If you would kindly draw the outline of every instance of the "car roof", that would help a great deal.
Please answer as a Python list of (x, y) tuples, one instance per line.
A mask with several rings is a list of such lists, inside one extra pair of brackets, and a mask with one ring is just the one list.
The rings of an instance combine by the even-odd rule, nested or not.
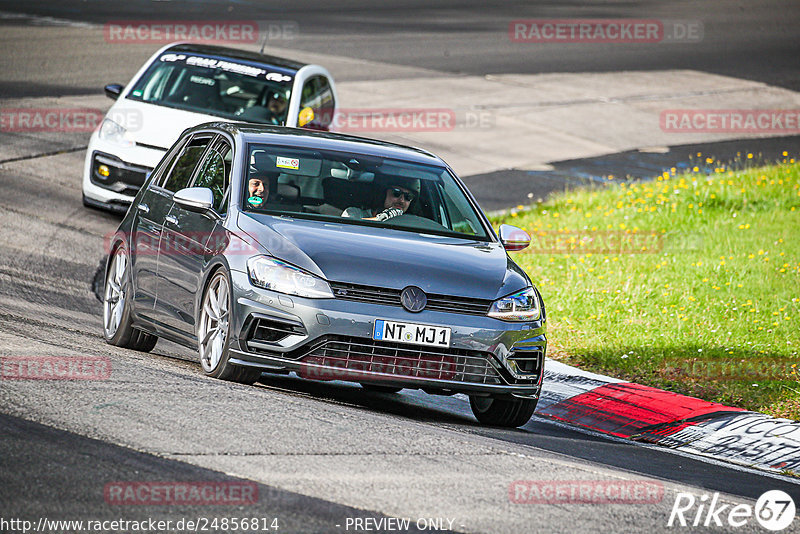
[(217, 56), (223, 56), (229, 58), (254, 62), (265, 64), (296, 72), (307, 64), (280, 57), (267, 55), (257, 52), (221, 46), (189, 43), (180, 43), (168, 48), (169, 52), (176, 52), (193, 53)]
[(424, 164), (445, 167), (446, 163), (434, 154), (422, 149), (379, 140), (343, 134), (280, 126), (260, 125), (248, 123), (214, 122), (200, 125), (188, 131), (205, 130), (210, 128), (223, 130), (234, 136), (239, 136), (245, 143), (286, 144), (300, 148), (312, 148), (355, 153), (397, 159)]

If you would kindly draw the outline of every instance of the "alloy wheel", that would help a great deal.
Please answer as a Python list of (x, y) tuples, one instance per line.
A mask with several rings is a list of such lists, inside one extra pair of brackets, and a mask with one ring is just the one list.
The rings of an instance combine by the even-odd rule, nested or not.
[(126, 301), (127, 256), (122, 248), (115, 253), (112, 264), (107, 276), (106, 284), (103, 303), (104, 311), (104, 326), (105, 334), (107, 339), (113, 338), (119, 328), (125, 306)]
[(205, 372), (213, 372), (219, 364), (222, 358), (228, 334), (229, 324), (229, 299), (230, 291), (226, 276), (222, 273), (218, 273), (212, 280), (204, 297), (198, 331), (199, 347), (201, 364)]

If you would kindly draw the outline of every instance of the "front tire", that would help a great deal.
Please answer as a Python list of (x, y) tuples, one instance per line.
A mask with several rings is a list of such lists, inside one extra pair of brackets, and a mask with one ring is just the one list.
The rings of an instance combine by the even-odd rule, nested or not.
[(258, 369), (234, 365), (229, 360), (231, 293), (231, 286), (228, 277), (224, 270), (219, 270), (212, 277), (207, 287), (203, 297), (198, 323), (197, 336), (201, 367), (206, 375), (224, 380), (247, 384), (254, 384), (260, 377), (262, 372)]
[(470, 396), (470, 405), (473, 413), (480, 423), (490, 426), (511, 427), (518, 427), (527, 423), (533, 414), (539, 399), (523, 399)]
[(119, 246), (112, 257), (110, 268), (106, 276), (103, 298), (103, 312), (104, 337), (107, 343), (121, 347), (144, 352), (149, 352), (155, 347), (158, 337), (135, 328), (131, 326), (131, 306), (130, 299), (133, 294), (130, 278), (129, 257), (124, 246)]

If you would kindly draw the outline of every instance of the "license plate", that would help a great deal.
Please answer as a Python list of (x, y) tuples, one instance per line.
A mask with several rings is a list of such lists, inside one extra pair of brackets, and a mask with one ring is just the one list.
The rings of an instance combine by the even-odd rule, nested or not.
[(397, 322), (377, 319), (375, 322), (373, 333), (373, 339), (378, 340), (412, 344), (442, 347), (450, 347), (450, 341), (451, 329), (447, 327), (442, 327), (410, 323)]

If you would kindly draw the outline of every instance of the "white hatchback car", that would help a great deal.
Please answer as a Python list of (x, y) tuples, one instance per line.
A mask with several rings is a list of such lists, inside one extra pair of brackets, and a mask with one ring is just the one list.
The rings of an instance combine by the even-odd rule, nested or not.
[(199, 124), (220, 119), (328, 130), (335, 112), (337, 97), (333, 80), (326, 68), (237, 49), (199, 44), (177, 43), (168, 45), (152, 56), (126, 86), (111, 84), (105, 87), (106, 95), (115, 100), (99, 129), (92, 134), (86, 155), (82, 187), (84, 205), (114, 211), (125, 212), (148, 175), (183, 131)]

